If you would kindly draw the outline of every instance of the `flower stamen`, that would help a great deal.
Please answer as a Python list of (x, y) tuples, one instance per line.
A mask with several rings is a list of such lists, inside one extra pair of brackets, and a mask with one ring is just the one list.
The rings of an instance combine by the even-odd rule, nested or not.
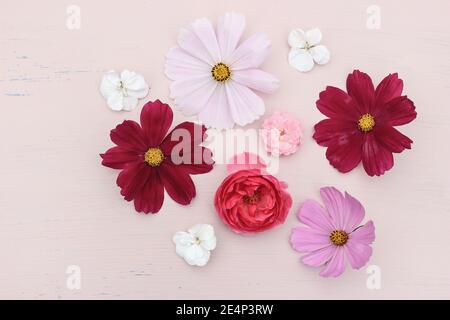
[(331, 232), (330, 237), (329, 237), (332, 243), (337, 246), (341, 246), (345, 244), (348, 240), (348, 235), (345, 231), (341, 230), (335, 230)]
[(215, 65), (214, 65), (211, 71), (212, 76), (214, 79), (215, 80), (219, 82), (223, 82), (227, 80), (231, 77), (231, 72), (229, 67), (225, 64), (221, 62)]
[(373, 129), (375, 125), (375, 121), (374, 117), (370, 114), (367, 113), (362, 116), (361, 117), (358, 121), (358, 125), (359, 129), (363, 132), (369, 132)]
[(162, 151), (158, 148), (150, 148), (145, 154), (145, 160), (150, 166), (155, 167), (159, 166), (163, 161), (164, 159), (164, 155)]
[(243, 199), (245, 203), (254, 205), (255, 204), (260, 200), (260, 196), (258, 192), (256, 192), (252, 194), (254, 195), (248, 196), (249, 195), (245, 195), (243, 198)]
[(117, 87), (119, 91), (121, 91), (124, 96), (128, 96), (128, 90), (123, 81), (121, 80), (118, 85)]

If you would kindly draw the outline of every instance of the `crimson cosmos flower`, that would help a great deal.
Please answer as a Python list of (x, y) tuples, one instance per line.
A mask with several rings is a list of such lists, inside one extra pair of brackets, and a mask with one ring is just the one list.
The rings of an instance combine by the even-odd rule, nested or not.
[[(196, 194), (195, 186), (190, 175), (206, 173), (212, 170), (213, 166), (210, 150), (198, 145), (204, 140), (206, 127), (189, 122), (183, 122), (177, 126), (167, 135), (173, 119), (173, 112), (168, 105), (158, 100), (154, 102), (149, 102), (143, 107), (140, 117), (140, 125), (134, 121), (126, 120), (110, 132), (110, 139), (117, 145), (101, 155), (103, 165), (115, 169), (122, 169), (117, 179), (117, 184), (121, 189), (121, 193), (127, 201), (134, 200), (135, 209), (139, 212), (150, 213), (157, 213), (164, 202), (164, 188), (173, 200), (183, 205), (189, 204)], [(177, 148), (176, 159), (172, 155), (174, 148)], [(189, 159), (183, 162), (178, 158)]]
[(325, 91), (320, 92), (320, 98), (316, 103), (318, 110), (330, 118), (321, 121), (315, 125), (315, 132), (313, 137), (319, 145), (327, 147), (326, 156), (332, 166), (344, 173), (351, 171), (362, 161), (365, 170), (369, 176), (379, 176), (392, 168), (394, 164), (393, 153), (400, 153), (405, 149), (410, 149), (413, 141), (393, 127), (406, 124), (417, 118), (414, 103), (406, 96), (402, 96), (403, 84), (397, 73), (387, 75), (375, 89), (371, 79), (366, 73), (356, 70), (347, 77), (347, 92), (335, 87), (328, 86)]

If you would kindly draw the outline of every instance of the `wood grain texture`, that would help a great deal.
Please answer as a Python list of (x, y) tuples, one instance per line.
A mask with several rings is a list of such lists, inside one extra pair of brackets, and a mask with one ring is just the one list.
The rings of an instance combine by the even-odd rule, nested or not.
[[(42, 1), (2, 0), (0, 15), (0, 153), (0, 298), (76, 299), (181, 298), (197, 299), (216, 298), (294, 298), (450, 298), (450, 168), (449, 164), (450, 150), (450, 25), (448, 0), (414, 1), (375, 1), (381, 9), (381, 30), (366, 29), (367, 8), (373, 1), (233, 0), (131, 0), (126, 2), (46, 0)], [(274, 48), (263, 68), (281, 79), (281, 87), (276, 93), (265, 98), (268, 113), (277, 110), (290, 111), (304, 121), (306, 139), (299, 153), (282, 160), (278, 177), (288, 183), (295, 205), (284, 225), (261, 235), (243, 237), (233, 234), (217, 219), (212, 202), (214, 191), (225, 176), (225, 166), (217, 166), (211, 174), (194, 177), (198, 196), (187, 209), (167, 199), (159, 215), (137, 215), (131, 204), (123, 201), (115, 184), (117, 172), (100, 166), (99, 154), (111, 146), (108, 131), (124, 119), (138, 119), (140, 107), (129, 113), (114, 113), (108, 109), (98, 90), (102, 73), (108, 70), (128, 68), (142, 73), (151, 85), (150, 99), (169, 100), (169, 82), (163, 74), (164, 55), (175, 44), (179, 28), (196, 18), (206, 16), (215, 21), (218, 15), (231, 10), (244, 13), (247, 18), (246, 36), (259, 31), (267, 33)], [(320, 92), (327, 85), (344, 87), (346, 75), (356, 68), (368, 72), (376, 83), (390, 72), (398, 72), (405, 83), (405, 91), (417, 106), (418, 120), (400, 129), (414, 140), (413, 150), (395, 156), (395, 168), (380, 178), (367, 178), (361, 167), (346, 175), (339, 174), (328, 163), (321, 148), (311, 138), (313, 125), (323, 117), (314, 106)], [(352, 194), (366, 206), (366, 217), (375, 220), (377, 237), (371, 262), (382, 269), (382, 289), (367, 290), (365, 269), (347, 272), (339, 279), (321, 279), (317, 270), (300, 265), (299, 254), (291, 250), (288, 240), (291, 228), (299, 224), (295, 214), (299, 204), (308, 198), (318, 198), (318, 189), (325, 185), (333, 185)], [(324, 67), (316, 67), (310, 74), (299, 74), (287, 64), (287, 34), (293, 27), (310, 28), (318, 26), (323, 30), (324, 42), (332, 51), (332, 62)], [(171, 238), (176, 231), (186, 229), (195, 223), (212, 223), (216, 228), (218, 245), (208, 266), (202, 269), (187, 266), (175, 253)], [(72, 3), (81, 7), (81, 30), (66, 29), (66, 7)], [(80, 265), (82, 278), (82, 290), (68, 290), (66, 268), (70, 265)], [(175, 123), (185, 119), (180, 112), (175, 112)]]

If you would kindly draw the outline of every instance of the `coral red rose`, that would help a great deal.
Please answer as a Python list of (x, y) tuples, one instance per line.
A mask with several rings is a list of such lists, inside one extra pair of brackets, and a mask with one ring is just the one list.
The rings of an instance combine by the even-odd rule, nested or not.
[(275, 177), (266, 173), (263, 167), (254, 164), (250, 166), (243, 166), (243, 169), (232, 172), (221, 184), (215, 194), (215, 207), (218, 214), (222, 221), (232, 229), (235, 233), (255, 233), (264, 231), (269, 229), (284, 222), (292, 205), (292, 200), (290, 195), (285, 191), (287, 187), (285, 183), (280, 181)]
[(343, 173), (349, 172), (361, 162), (368, 175), (373, 176), (380, 176), (392, 168), (394, 164), (393, 153), (398, 153), (411, 148), (412, 140), (393, 127), (408, 124), (417, 117), (414, 104), (407, 96), (402, 96), (403, 82), (396, 73), (386, 76), (375, 89), (370, 77), (364, 73), (356, 70), (347, 77), (347, 92), (335, 87), (328, 87), (320, 93), (320, 97), (316, 104), (321, 113), (329, 117), (315, 125), (314, 138), (320, 146), (327, 147), (326, 156), (332, 166)]
[(110, 138), (117, 145), (101, 155), (103, 165), (121, 171), (117, 179), (117, 184), (121, 189), (121, 195), (128, 201), (134, 201), (135, 211), (147, 213), (156, 213), (161, 209), (164, 199), (164, 189), (175, 202), (184, 205), (189, 204), (196, 194), (195, 186), (190, 175), (206, 173), (212, 170), (213, 166), (210, 150), (198, 145), (204, 141), (206, 128), (191, 122), (184, 122), (175, 127), (168, 135), (167, 133), (172, 123), (173, 117), (172, 109), (157, 99), (155, 102), (149, 102), (143, 107), (140, 117), (140, 124), (134, 121), (126, 120), (111, 131)]

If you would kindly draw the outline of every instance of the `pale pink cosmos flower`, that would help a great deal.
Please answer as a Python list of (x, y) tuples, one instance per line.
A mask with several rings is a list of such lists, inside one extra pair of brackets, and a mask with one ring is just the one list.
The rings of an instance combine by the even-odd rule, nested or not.
[(300, 122), (290, 114), (285, 112), (274, 112), (271, 116), (265, 119), (262, 125), (260, 133), (263, 140), (266, 151), (274, 155), (289, 155), (295, 153), (299, 148), (302, 141), (303, 129)]
[(324, 277), (337, 277), (344, 272), (347, 260), (352, 268), (359, 269), (367, 263), (372, 253), (371, 245), (375, 239), (375, 228), (372, 220), (361, 226), (365, 211), (360, 202), (347, 193), (343, 194), (334, 187), (323, 187), (320, 192), (325, 208), (313, 200), (307, 200), (300, 209), (298, 215), (299, 220), (307, 226), (293, 228), (290, 240), (292, 246), (296, 251), (308, 253), (301, 258), (301, 262), (309, 266), (316, 267), (325, 266), (320, 275)]
[(254, 92), (271, 93), (278, 87), (278, 81), (274, 76), (259, 69), (269, 53), (270, 43), (265, 34), (256, 34), (241, 42), (240, 40), (245, 28), (245, 16), (235, 13), (227, 13), (219, 18), (216, 30), (208, 19), (202, 18), (195, 21), (186, 28), (181, 29), (178, 39), (178, 47), (172, 48), (168, 53), (165, 68), (166, 75), (173, 81), (170, 87), (170, 94), (175, 103), (186, 116), (197, 116), (200, 121), (208, 127), (220, 129), (231, 128), (236, 124), (243, 126), (257, 120), (265, 111), (265, 105), (263, 99)]

